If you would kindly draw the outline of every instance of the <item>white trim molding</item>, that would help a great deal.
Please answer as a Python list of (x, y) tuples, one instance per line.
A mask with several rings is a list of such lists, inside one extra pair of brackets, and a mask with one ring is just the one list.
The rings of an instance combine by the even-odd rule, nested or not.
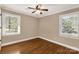
[(53, 43), (58, 44), (67, 48), (72, 49), (78, 51), (79, 51), (79, 48), (75, 47), (65, 44), (52, 40), (44, 37), (38, 36), (34, 36), (36, 37), (32, 37), (20, 40), (7, 43), (1, 45), (1, 46), (5, 46), (17, 43), (25, 41), (30, 40), (37, 38), (39, 38), (49, 41)]
[[(79, 38), (79, 12), (73, 12), (68, 14), (64, 14), (64, 15), (59, 15), (59, 36), (61, 36), (61, 37), (68, 37), (68, 38), (77, 39)], [(71, 28), (69, 29), (69, 28), (65, 28), (65, 27), (70, 27), (71, 26)], [(67, 25), (66, 24), (68, 23), (68, 24), (70, 24), (69, 26)], [(73, 19), (70, 19), (70, 18), (73, 18)], [(67, 29), (67, 30), (64, 29)], [(71, 29), (72, 29), (72, 32)], [(71, 24), (72, 23), (72, 24)], [(73, 26), (72, 25), (73, 25)], [(68, 30), (68, 31), (67, 31)]]
[[(21, 21), (21, 16), (20, 15), (16, 15), (16, 14), (11, 14), (12, 13), (4, 12), (2, 13), (2, 34), (3, 36), (7, 36), (7, 35), (16, 35), (16, 34), (21, 34), (20, 31), (22, 29), (20, 27), (21, 26), (21, 22), (20, 21)], [(16, 31), (9, 31), (9, 28), (7, 28), (8, 27), (8, 25), (11, 25), (9, 24), (9, 21), (11, 24), (14, 24), (14, 23), (17, 25), (15, 27), (17, 27)], [(13, 23), (11, 22), (10, 21), (12, 21), (15, 20), (15, 22)], [(7, 20), (6, 18), (8, 18)], [(11, 29), (12, 30), (13, 28)], [(8, 22), (7, 21), (8, 21)], [(7, 23), (6, 23), (7, 22)]]
[(53, 43), (58, 44), (67, 48), (72, 49), (78, 51), (79, 51), (79, 48), (75, 47), (65, 44), (52, 40), (44, 37), (39, 36), (39, 38), (49, 41)]
[(2, 44), (1, 45), (1, 46), (5, 46), (17, 43), (25, 41), (30, 40), (37, 38), (37, 36), (33, 37), (28, 38), (15, 41)]

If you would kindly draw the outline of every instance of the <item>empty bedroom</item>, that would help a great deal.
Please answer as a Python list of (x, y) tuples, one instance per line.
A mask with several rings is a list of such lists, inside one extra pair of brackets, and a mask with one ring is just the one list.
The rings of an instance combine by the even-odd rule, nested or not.
[(1, 48), (0, 50), (0, 54), (79, 54), (79, 4), (0, 4), (0, 44)]

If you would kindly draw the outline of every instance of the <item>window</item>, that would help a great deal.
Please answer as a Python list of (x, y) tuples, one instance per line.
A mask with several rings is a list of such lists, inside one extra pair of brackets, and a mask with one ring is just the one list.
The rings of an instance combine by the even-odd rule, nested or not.
[(62, 36), (73, 38), (75, 38), (79, 36), (79, 13), (75, 12), (77, 13), (65, 14), (67, 15), (61, 15), (59, 18), (59, 34)]
[(2, 24), (3, 30), (3, 35), (9, 35), (20, 34), (20, 16), (18, 15), (16, 15), (8, 13), (2, 13), (2, 20), (3, 26)]

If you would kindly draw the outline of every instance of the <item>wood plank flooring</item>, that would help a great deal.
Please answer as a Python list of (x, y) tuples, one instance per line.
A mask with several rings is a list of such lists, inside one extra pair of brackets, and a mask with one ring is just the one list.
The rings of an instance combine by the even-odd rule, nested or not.
[(79, 51), (77, 51), (70, 49), (67, 48), (54, 43), (52, 43), (48, 41), (38, 38), (37, 38), (35, 39), (34, 39), (22, 42), (10, 45), (2, 47), (2, 49), (0, 53), (3, 54), (79, 54)]

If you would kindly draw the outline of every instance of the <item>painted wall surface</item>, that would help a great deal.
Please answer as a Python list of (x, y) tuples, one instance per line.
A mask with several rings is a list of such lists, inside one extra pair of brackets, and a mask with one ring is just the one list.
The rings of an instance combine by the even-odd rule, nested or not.
[(0, 10), (0, 51), (1, 49), (1, 8)]
[(1, 8), (0, 10), (0, 41), (1, 39)]
[(2, 44), (3, 44), (15, 41), (26, 39), (31, 37), (35, 37), (37, 34), (37, 19), (29, 16), (17, 13), (7, 10), (2, 9), (2, 12), (8, 12), (14, 14), (22, 16), (21, 17), (21, 34), (17, 35), (14, 35), (2, 36)]
[(48, 16), (44, 17), (39, 19), (35, 18), (25, 15), (17, 13), (7, 10), (2, 9), (2, 12), (8, 12), (14, 14), (20, 15), (21, 17), (21, 34), (17, 35), (14, 35), (2, 36), (2, 44), (4, 44), (10, 42), (21, 40), (26, 39), (32, 37), (39, 36), (55, 41), (60, 42), (60, 43), (69, 45), (74, 47), (79, 48), (79, 40), (78, 39), (74, 39), (65, 37), (60, 37), (59, 34), (59, 15), (61, 15), (70, 13), (75, 12), (79, 12), (79, 8), (75, 8), (75, 9), (68, 10), (63, 12)]
[(46, 38), (51, 40), (56, 41), (63, 44), (69, 45), (73, 47), (79, 48), (79, 39), (75, 39), (64, 37), (59, 36), (59, 15), (62, 15), (74, 12), (79, 12), (79, 8), (74, 8), (76, 9), (73, 9), (65, 11), (52, 15), (41, 18), (40, 19), (40, 23), (39, 28), (40, 26), (39, 31), (39, 36)]

